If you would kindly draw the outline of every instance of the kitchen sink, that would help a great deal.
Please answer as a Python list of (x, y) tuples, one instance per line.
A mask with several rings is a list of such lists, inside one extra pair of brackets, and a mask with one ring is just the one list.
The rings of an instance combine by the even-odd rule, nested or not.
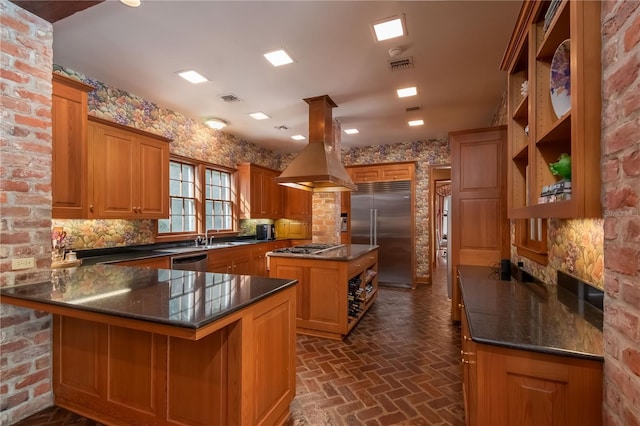
[(186, 253), (191, 252), (202, 251), (207, 250), (207, 247), (203, 246), (190, 246), (186, 247), (175, 247), (171, 248), (159, 249), (153, 250), (157, 252), (176, 253)]

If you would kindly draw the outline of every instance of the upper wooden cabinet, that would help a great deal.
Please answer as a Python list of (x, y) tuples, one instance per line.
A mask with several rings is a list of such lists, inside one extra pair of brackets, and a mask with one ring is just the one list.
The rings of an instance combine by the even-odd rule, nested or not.
[(354, 183), (363, 182), (379, 182), (399, 180), (413, 180), (415, 173), (415, 162), (400, 162), (398, 163), (393, 163), (372, 165), (360, 166), (352, 166), (346, 167), (347, 170)]
[(52, 121), (52, 218), (86, 218), (87, 174), (87, 93), (93, 90), (93, 87), (57, 74), (53, 74)]
[(240, 193), (240, 219), (258, 218), (277, 219), (284, 217), (283, 205), (284, 193), (284, 187), (276, 183), (275, 179), (281, 172), (253, 164), (247, 163), (238, 164)]
[(285, 218), (289, 219), (306, 221), (311, 220), (312, 214), (312, 192), (311, 192), (289, 187), (285, 187)]
[(90, 180), (88, 201), (89, 207), (89, 217), (96, 218), (140, 219), (152, 219), (167, 218), (169, 214), (169, 139), (123, 126), (94, 117), (89, 117), (89, 142), (88, 146), (90, 166)]
[[(598, 217), (602, 215), (600, 174), (601, 94), (601, 42), (600, 1), (560, 1), (554, 12), (548, 10), (554, 2), (542, 1), (524, 2), (512, 37), (505, 53), (501, 67), (508, 72), (508, 163), (509, 187), (508, 192), (509, 214), (511, 218), (565, 218)], [(540, 198), (544, 188), (555, 183), (561, 178), (552, 174), (548, 164), (557, 162), (562, 152), (571, 155), (571, 198), (550, 202)], [(569, 110), (562, 114), (564, 108), (553, 105), (551, 91), (553, 85), (555, 100), (561, 99), (563, 94), (570, 93)], [(562, 53), (561, 45), (569, 48)], [(525, 82), (528, 86), (528, 90), (522, 90)]]

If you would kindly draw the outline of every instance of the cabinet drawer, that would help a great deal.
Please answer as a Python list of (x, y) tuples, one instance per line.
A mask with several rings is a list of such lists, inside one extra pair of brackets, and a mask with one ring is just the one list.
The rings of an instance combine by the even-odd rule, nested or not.
[(356, 259), (349, 262), (348, 267), (348, 271), (349, 279), (357, 274), (362, 272), (373, 265), (377, 262), (377, 255), (375, 254), (369, 253)]

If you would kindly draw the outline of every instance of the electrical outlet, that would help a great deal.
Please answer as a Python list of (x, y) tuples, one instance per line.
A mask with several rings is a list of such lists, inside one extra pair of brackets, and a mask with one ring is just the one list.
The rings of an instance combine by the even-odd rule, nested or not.
[(33, 257), (28, 257), (30, 258), (26, 258), (12, 259), (12, 270), (14, 270), (27, 269), (35, 267), (35, 261)]

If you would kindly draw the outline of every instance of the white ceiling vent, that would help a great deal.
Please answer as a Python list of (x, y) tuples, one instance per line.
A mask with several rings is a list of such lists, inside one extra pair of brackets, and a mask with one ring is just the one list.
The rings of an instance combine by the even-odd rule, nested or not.
[(407, 58), (402, 58), (396, 59), (389, 61), (389, 67), (392, 71), (396, 71), (410, 69), (414, 68), (413, 58), (411, 57), (405, 57)]
[(222, 95), (220, 98), (225, 102), (230, 102), (228, 103), (234, 102), (238, 102), (242, 101), (236, 96), (232, 94), (225, 94), (227, 95)]

